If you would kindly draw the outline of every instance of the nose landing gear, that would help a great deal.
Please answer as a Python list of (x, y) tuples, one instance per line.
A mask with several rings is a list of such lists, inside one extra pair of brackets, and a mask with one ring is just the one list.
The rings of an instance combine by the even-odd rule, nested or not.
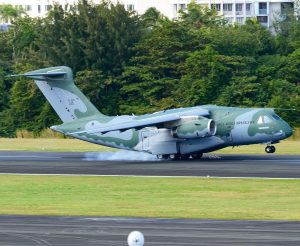
[(276, 150), (275, 146), (271, 145), (267, 145), (269, 146), (266, 146), (265, 151), (267, 153), (274, 153)]

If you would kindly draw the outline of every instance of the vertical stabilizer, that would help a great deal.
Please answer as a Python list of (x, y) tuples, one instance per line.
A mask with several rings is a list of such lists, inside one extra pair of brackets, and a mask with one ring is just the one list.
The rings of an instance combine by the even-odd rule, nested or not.
[(28, 77), (33, 78), (35, 82), (46, 98), (58, 115), (63, 122), (69, 122), (73, 121), (77, 119), (83, 118), (95, 115), (103, 116), (78, 88), (74, 83), (72, 70), (68, 67), (62, 66), (57, 67), (53, 67), (32, 71), (25, 74), (15, 76), (24, 76)]

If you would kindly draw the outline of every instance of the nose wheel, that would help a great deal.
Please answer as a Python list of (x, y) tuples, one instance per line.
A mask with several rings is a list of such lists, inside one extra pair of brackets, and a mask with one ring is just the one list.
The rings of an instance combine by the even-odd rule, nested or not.
[(271, 145), (267, 145), (269, 146), (266, 146), (265, 151), (267, 153), (274, 153), (276, 150), (275, 146)]

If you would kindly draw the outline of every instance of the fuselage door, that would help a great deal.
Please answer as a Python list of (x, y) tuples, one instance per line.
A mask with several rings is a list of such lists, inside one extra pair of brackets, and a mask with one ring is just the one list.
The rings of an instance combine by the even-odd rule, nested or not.
[(145, 150), (149, 150), (149, 143), (150, 131), (142, 131), (141, 135), (142, 139), (142, 149)]
[(233, 140), (231, 130), (230, 131), (227, 136), (227, 141), (231, 143), (232, 141), (233, 143)]

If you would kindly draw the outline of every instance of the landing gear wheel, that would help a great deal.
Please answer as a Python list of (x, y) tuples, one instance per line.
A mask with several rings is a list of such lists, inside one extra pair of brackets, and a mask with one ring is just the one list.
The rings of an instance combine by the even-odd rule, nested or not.
[(203, 154), (204, 153), (195, 153), (191, 155), (193, 159), (197, 159), (198, 160), (202, 158)]
[(181, 157), (177, 154), (170, 154), (169, 157), (170, 160), (179, 160), (180, 158)]
[(271, 146), (271, 150), (272, 152), (270, 153), (275, 153), (276, 149), (275, 146)]
[(190, 156), (189, 154), (185, 154), (181, 155), (181, 160), (189, 160)]
[(268, 153), (274, 153), (276, 150), (275, 146), (269, 145), (271, 146), (266, 146), (265, 150), (267, 154)]
[(166, 160), (170, 158), (170, 156), (168, 155), (157, 155), (158, 160), (159, 159)]

